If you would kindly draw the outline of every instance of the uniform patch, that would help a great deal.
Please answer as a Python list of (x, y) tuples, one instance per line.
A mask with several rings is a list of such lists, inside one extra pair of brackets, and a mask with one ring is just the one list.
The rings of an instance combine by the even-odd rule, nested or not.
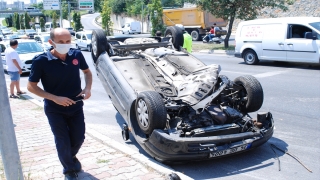
[(72, 63), (75, 65), (78, 65), (78, 60), (77, 59), (73, 59)]

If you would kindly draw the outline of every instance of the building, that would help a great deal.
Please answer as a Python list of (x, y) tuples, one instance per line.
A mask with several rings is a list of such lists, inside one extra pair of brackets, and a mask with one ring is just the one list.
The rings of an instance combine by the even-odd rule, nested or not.
[(6, 10), (7, 8), (7, 2), (5, 0), (1, 0), (0, 3), (0, 10)]
[(37, 0), (30, 0), (30, 5), (35, 4), (37, 4)]
[(24, 9), (24, 1), (23, 0), (19, 1), (20, 0), (13, 2), (13, 8), (11, 9), (22, 10)]

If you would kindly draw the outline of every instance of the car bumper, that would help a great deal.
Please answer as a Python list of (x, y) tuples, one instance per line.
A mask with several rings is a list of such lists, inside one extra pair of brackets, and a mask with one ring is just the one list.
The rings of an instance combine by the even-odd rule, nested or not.
[(235, 57), (242, 58), (242, 57), (241, 53), (237, 53), (237, 51), (234, 55)]
[(145, 141), (144, 145), (144, 149), (152, 156), (156, 159), (162, 162), (168, 162), (195, 161), (200, 160), (213, 159), (236, 154), (248, 151), (257, 147), (265, 143), (272, 137), (274, 129), (273, 124), (272, 127), (262, 133), (258, 133), (248, 132), (235, 134), (225, 135), (206, 137), (184, 138), (175, 136), (174, 138), (161, 130), (154, 130), (147, 141)]

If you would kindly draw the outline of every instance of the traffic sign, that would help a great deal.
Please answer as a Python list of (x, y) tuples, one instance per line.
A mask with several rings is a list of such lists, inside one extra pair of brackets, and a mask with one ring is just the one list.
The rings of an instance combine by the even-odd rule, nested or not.
[(60, 0), (43, 0), (43, 9), (46, 10), (60, 10)]
[(79, 0), (79, 10), (93, 10), (94, 8), (94, 4), (93, 0)]

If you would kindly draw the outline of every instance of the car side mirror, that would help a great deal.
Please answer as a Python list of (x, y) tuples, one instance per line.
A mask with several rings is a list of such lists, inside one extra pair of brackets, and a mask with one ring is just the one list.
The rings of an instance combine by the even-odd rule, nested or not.
[(123, 24), (122, 28), (126, 27), (124, 26)]
[(308, 39), (316, 40), (318, 38), (316, 36), (311, 33), (313, 32), (306, 32), (305, 34), (305, 38)]

